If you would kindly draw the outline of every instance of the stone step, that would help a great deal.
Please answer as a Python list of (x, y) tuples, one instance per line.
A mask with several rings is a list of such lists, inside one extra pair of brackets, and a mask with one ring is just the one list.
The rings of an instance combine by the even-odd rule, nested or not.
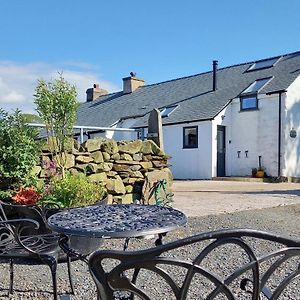
[(212, 180), (219, 181), (234, 181), (251, 182), (272, 182), (272, 178), (262, 178), (244, 177), (231, 177), (227, 176), (229, 177), (213, 177)]

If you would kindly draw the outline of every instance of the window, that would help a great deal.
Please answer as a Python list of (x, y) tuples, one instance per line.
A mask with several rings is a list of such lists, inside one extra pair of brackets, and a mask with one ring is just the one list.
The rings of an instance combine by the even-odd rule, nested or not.
[(258, 79), (248, 86), (240, 95), (240, 110), (253, 110), (258, 109), (258, 103), (257, 94), (272, 78), (271, 77), (267, 78)]
[(183, 148), (198, 148), (198, 126), (194, 126), (192, 127), (183, 127)]
[(245, 94), (256, 93), (264, 86), (269, 82), (271, 78), (270, 77), (268, 78), (259, 79), (255, 81), (249, 86), (241, 93), (242, 95)]
[(168, 106), (164, 108), (160, 109), (161, 115), (162, 118), (167, 117), (179, 106), (177, 105), (173, 106)]
[(258, 61), (251, 65), (246, 71), (247, 72), (249, 71), (253, 71), (261, 69), (269, 68), (274, 66), (280, 58), (281, 57), (275, 57), (277, 58), (273, 58), (265, 60)]
[(257, 96), (255, 95), (245, 96), (240, 98), (240, 109), (243, 110), (253, 110), (258, 109), (258, 103)]
[(139, 130), (137, 133), (137, 139), (144, 140), (145, 138), (145, 128), (138, 128)]

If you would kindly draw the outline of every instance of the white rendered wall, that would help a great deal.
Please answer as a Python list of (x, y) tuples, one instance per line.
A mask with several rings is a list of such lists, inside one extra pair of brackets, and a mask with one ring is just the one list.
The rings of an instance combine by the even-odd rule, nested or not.
[[(117, 141), (122, 140), (136, 140), (137, 138), (137, 132), (110, 131), (107, 131), (106, 134), (107, 134), (106, 138), (111, 138)], [(130, 128), (135, 124), (136, 120), (136, 119), (131, 118), (133, 119), (129, 119), (123, 120), (121, 121), (116, 124), (115, 128)]]
[[(91, 138), (94, 138), (101, 137), (109, 139), (113, 139), (117, 141), (124, 140), (136, 140), (137, 138), (137, 132), (116, 131), (111, 130), (107, 130), (106, 132), (100, 133), (91, 134)], [(136, 119), (132, 119), (134, 118), (130, 119), (123, 120), (119, 122), (112, 126), (110, 127), (115, 128), (131, 128), (136, 121)]]
[[(278, 159), (278, 94), (271, 95), (273, 96), (258, 95), (258, 110), (248, 111), (240, 111), (240, 98), (234, 99), (230, 105), (231, 115), (230, 145), (228, 153), (227, 151), (228, 165), (228, 176), (244, 176), (251, 175), (251, 168), (258, 168), (258, 157), (262, 155), (262, 166), (265, 167), (266, 171), (269, 176), (277, 177)], [(238, 159), (238, 151), (240, 151), (240, 156)], [(246, 151), (248, 151), (247, 158), (246, 155)]]
[[(212, 175), (212, 145), (211, 141), (212, 131), (212, 123), (208, 120), (203, 122), (197, 122), (185, 124), (172, 125), (168, 126), (163, 126), (164, 144), (164, 149), (166, 153), (172, 156), (170, 162), (173, 175), (175, 179), (211, 179)], [(198, 126), (198, 148), (183, 148), (183, 128), (188, 126)]]
[[(287, 90), (285, 101), (285, 121), (283, 125), (283, 166), (282, 175), (289, 177), (300, 177), (300, 75)], [(290, 138), (290, 132), (293, 128), (296, 132), (296, 138)]]

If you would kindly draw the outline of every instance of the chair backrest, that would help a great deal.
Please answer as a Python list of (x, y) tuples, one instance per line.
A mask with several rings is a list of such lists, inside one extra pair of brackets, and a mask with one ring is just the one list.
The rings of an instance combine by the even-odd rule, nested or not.
[(0, 221), (2, 221), (7, 220), (6, 213), (5, 212), (2, 204), (4, 203), (0, 200)]
[(0, 202), (0, 255), (6, 254), (11, 245), (15, 242), (14, 230), (11, 224), (7, 223), (4, 223), (7, 221), (7, 217), (1, 201)]
[(47, 227), (46, 223), (46, 219), (44, 211), (38, 206), (34, 205), (15, 205), (10, 203), (0, 202), (0, 217), (4, 220), (31, 219), (39, 223), (39, 228), (37, 229), (33, 227), (28, 229), (28, 224), (25, 224), (27, 228), (22, 231), (24, 235), (42, 234), (51, 232), (51, 230)]
[(110, 251), (97, 251), (89, 258), (89, 268), (97, 287), (101, 300), (113, 299), (114, 290), (129, 291), (138, 296), (138, 299), (148, 300), (153, 299), (164, 299), (167, 294), (169, 299), (249, 299), (249, 293), (252, 300), (267, 299), (278, 299), (281, 295), (287, 299), (299, 299), (300, 291), (300, 240), (280, 236), (266, 232), (247, 229), (231, 229), (200, 234), (195, 236), (189, 237), (157, 247), (134, 252)]

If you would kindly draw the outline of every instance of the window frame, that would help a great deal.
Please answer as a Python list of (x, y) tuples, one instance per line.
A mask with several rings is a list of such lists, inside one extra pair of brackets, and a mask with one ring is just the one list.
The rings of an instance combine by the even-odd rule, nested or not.
[[(240, 111), (249, 111), (258, 110), (258, 100), (257, 93), (253, 94), (249, 94), (243, 95), (240, 96)], [(254, 98), (256, 99), (256, 103), (255, 107), (243, 108), (243, 100), (249, 98)]]
[[(258, 110), (258, 93), (268, 84), (269, 84), (274, 77), (273, 76), (269, 77), (261, 78), (257, 79), (253, 82), (241, 92), (239, 96), (240, 100), (240, 111), (251, 111)], [(255, 98), (256, 100), (255, 107), (243, 108), (243, 100), (248, 98)], [(251, 86), (260, 81), (264, 80), (266, 82), (256, 90), (247, 91)]]
[[(164, 118), (168, 117), (177, 109), (179, 105), (169, 105), (171, 106), (167, 106), (160, 109), (161, 117)], [(169, 109), (172, 109), (167, 113), (165, 112)]]
[[(198, 126), (196, 125), (194, 126), (187, 126), (183, 127), (183, 149), (194, 149), (198, 148)], [(185, 140), (185, 138), (186, 134), (185, 136), (186, 129), (196, 129), (196, 144), (194, 145), (186, 145)]]
[[(266, 85), (270, 83), (273, 78), (273, 76), (269, 77), (261, 78), (257, 79), (249, 85), (241, 92), (240, 96), (245, 96), (254, 95), (258, 93), (259, 93), (259, 91), (263, 89)], [(252, 85), (255, 86), (255, 84), (259, 82), (260, 81), (265, 81), (259, 88), (255, 90), (247, 91)]]
[[(249, 66), (245, 72), (252, 72), (260, 70), (268, 69), (273, 67), (281, 60), (282, 56), (280, 56), (278, 57), (270, 58), (262, 60), (257, 61), (253, 63)], [(266, 62), (269, 61), (274, 61), (272, 65), (269, 65), (261, 67), (255, 67), (256, 65), (260, 63)]]

